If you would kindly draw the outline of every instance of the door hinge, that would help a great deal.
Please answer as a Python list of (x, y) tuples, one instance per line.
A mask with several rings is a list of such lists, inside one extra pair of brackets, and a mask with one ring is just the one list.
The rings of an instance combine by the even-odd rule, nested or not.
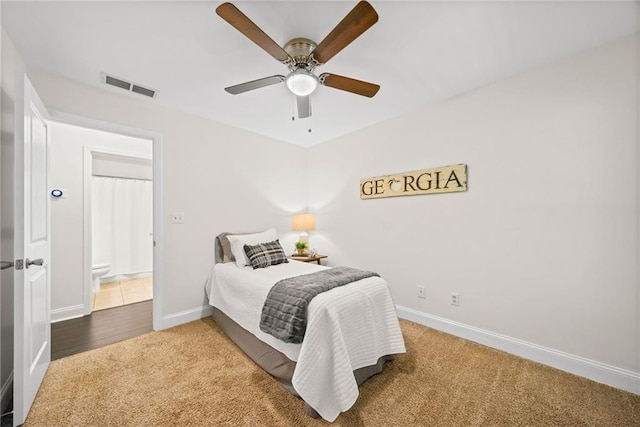
[(24, 266), (24, 261), (21, 259), (17, 259), (15, 262), (15, 270), (22, 270)]

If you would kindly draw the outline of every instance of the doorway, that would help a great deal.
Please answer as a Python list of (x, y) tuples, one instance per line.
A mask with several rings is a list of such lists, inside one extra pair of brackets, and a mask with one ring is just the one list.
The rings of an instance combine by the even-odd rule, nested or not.
[[(152, 182), (146, 182), (153, 178), (152, 158), (153, 148), (151, 140), (73, 124), (52, 121), (50, 125), (51, 141), (50, 167), (51, 173), (51, 231), (52, 235), (51, 266), (51, 317), (53, 322), (92, 314), (96, 291), (100, 291), (100, 281), (104, 276), (119, 281), (127, 278), (138, 279), (143, 272), (147, 275), (152, 272), (153, 246), (153, 225)], [(144, 267), (136, 271), (131, 270), (132, 265), (121, 259), (115, 260), (126, 248), (125, 236), (140, 231), (131, 229), (131, 218), (123, 218), (122, 214), (130, 210), (128, 205), (138, 194), (123, 201), (121, 194), (128, 191), (120, 186), (114, 191), (113, 187), (101, 196), (93, 193), (104, 187), (95, 181), (107, 181), (125, 185), (129, 183), (142, 184), (147, 190), (148, 205), (145, 221), (146, 247), (143, 251), (146, 259)], [(94, 228), (92, 209), (108, 209), (112, 224), (103, 221)], [(93, 238), (96, 230), (102, 232), (105, 227), (118, 238), (109, 242)], [(100, 277), (96, 277), (95, 268), (102, 265), (112, 266), (101, 270)], [(133, 259), (140, 258), (139, 254), (123, 254)], [(119, 206), (106, 207), (118, 198)], [(102, 244), (96, 248), (94, 240)]]
[[(58, 275), (52, 279), (53, 289), (61, 282), (67, 291), (62, 293), (52, 290), (52, 323), (88, 316), (94, 311), (95, 296), (92, 290), (93, 277), (92, 222), (91, 206), (94, 169), (96, 176), (136, 180), (151, 188), (152, 210), (152, 221), (145, 226), (148, 246), (152, 249), (146, 255), (152, 259), (150, 268), (117, 276), (111, 275), (113, 281), (140, 280), (137, 285), (152, 295), (152, 323), (154, 331), (162, 328), (161, 297), (162, 270), (161, 255), (162, 230), (161, 211), (161, 136), (156, 133), (53, 111), (52, 115), (52, 189), (62, 189), (63, 197), (52, 199), (52, 228), (54, 242), (66, 242), (51, 253), (57, 273), (66, 272), (68, 280)], [(68, 146), (76, 146), (71, 150), (57, 150), (56, 140), (61, 140)], [(122, 167), (123, 159), (130, 176), (120, 174), (117, 169)], [(136, 175), (135, 169), (151, 169), (151, 174)], [(65, 216), (66, 205), (73, 205), (73, 213)], [(64, 177), (73, 170), (73, 181)], [(72, 231), (68, 228), (68, 223), (76, 224)], [(139, 294), (133, 299), (142, 300)], [(61, 222), (67, 226), (57, 227)]]
[(147, 301), (153, 299), (153, 184), (152, 161), (150, 157), (129, 155), (103, 149), (85, 148), (90, 156), (91, 171), (85, 175), (85, 187), (90, 189), (90, 201), (85, 199), (85, 218), (89, 218), (91, 223), (90, 244), (85, 250), (85, 259), (91, 260), (91, 303), (92, 311), (102, 310)]

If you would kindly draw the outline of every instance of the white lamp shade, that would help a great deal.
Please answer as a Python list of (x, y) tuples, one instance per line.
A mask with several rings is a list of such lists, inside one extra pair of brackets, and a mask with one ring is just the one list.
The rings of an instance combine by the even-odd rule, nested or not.
[(286, 78), (286, 84), (291, 92), (298, 96), (306, 96), (312, 93), (318, 87), (318, 81), (315, 75), (304, 69), (300, 68), (289, 74)]
[(316, 227), (314, 214), (309, 213), (305, 213), (301, 214), (294, 214), (292, 218), (292, 231), (310, 231), (315, 230)]

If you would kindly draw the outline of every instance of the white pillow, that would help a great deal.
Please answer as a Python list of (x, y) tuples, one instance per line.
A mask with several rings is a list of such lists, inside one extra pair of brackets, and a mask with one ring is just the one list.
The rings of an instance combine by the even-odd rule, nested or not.
[(254, 245), (274, 241), (277, 239), (277, 232), (275, 228), (272, 228), (260, 233), (237, 235), (228, 235), (226, 236), (230, 243), (232, 252), (235, 258), (238, 267), (244, 267), (252, 264), (244, 251), (244, 245)]

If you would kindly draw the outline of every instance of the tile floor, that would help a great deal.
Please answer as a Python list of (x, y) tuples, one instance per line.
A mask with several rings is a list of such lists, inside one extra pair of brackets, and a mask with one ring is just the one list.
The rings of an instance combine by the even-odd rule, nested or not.
[(94, 301), (94, 311), (130, 304), (152, 299), (153, 297), (153, 280), (151, 276), (146, 278), (106, 283), (101, 284), (101, 291), (93, 293)]

